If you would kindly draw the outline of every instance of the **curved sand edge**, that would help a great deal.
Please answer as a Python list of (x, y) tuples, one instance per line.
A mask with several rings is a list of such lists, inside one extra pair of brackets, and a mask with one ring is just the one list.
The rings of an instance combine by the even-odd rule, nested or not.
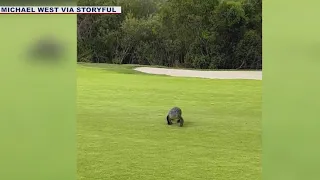
[(145, 73), (151, 74), (166, 75), (180, 77), (196, 77), (200, 78), (219, 79), (245, 79), (258, 80), (262, 80), (262, 71), (209, 71), (189, 70), (172, 69), (160, 68), (142, 67), (138, 67), (133, 70), (139, 71)]

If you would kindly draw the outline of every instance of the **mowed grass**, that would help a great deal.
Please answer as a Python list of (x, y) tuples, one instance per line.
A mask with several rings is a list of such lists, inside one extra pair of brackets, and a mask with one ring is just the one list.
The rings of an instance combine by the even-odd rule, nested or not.
[[(148, 75), (133, 71), (130, 66), (108, 65), (78, 65), (78, 176), (78, 180), (216, 180), (261, 180), (261, 81), (251, 80), (218, 80)], [(172, 106), (178, 106), (182, 108), (185, 126), (181, 128), (176, 124), (170, 126), (166, 125), (165, 115)]]

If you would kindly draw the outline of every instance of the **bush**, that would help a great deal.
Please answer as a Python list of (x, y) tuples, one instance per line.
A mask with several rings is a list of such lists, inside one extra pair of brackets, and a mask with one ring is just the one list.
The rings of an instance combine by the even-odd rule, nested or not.
[(127, 63), (198, 68), (235, 69), (262, 69), (262, 52), (261, 47), (262, 41), (261, 34), (262, 30), (261, 5), (261, 0), (231, 0), (227, 1), (211, 0), (194, 1), (190, 0), (116, 0), (105, 0), (97, 1), (80, 0), (78, 5), (105, 5), (109, 4), (120, 5), (125, 9), (121, 15), (96, 15), (84, 14), (78, 15), (78, 61), (125, 64)]

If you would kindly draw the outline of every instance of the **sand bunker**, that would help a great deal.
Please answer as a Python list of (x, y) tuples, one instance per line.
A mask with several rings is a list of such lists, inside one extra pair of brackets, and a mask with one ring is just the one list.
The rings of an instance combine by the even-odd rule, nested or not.
[(262, 71), (207, 71), (191, 70), (171, 69), (161, 68), (141, 67), (137, 67), (139, 68), (135, 68), (135, 70), (145, 73), (152, 74), (166, 75), (180, 77), (196, 77), (200, 78), (219, 79), (245, 79), (262, 80)]

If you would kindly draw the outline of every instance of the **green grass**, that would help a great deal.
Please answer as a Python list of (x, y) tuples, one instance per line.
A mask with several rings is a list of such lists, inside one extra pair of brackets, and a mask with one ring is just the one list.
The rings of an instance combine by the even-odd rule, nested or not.
[[(91, 65), (86, 64), (78, 66), (78, 179), (95, 180), (202, 180), (261, 180), (261, 81), (251, 80), (217, 80), (148, 75), (133, 71), (132, 66), (102, 65)], [(166, 125), (165, 115), (172, 106), (178, 106), (182, 108), (185, 126), (181, 128), (176, 124), (170, 126)]]
[[(150, 66), (144, 65), (129, 64), (119, 65), (112, 64), (94, 63), (82, 63), (82, 62), (78, 64), (89, 67), (94, 67), (107, 69), (112, 71), (116, 71), (119, 72), (119, 71), (127, 73), (136, 73), (132, 71), (132, 68), (137, 67), (149, 67), (158, 68), (175, 69), (191, 70), (204, 71), (212, 71), (212, 69), (199, 69), (191, 68), (173, 67), (169, 67), (157, 65)], [(241, 69), (216, 69), (213, 71), (261, 71), (261, 69), (254, 70), (250, 69), (251, 70)], [(113, 68), (117, 66), (120, 66), (116, 68)], [(124, 71), (122, 70), (127, 69)]]

